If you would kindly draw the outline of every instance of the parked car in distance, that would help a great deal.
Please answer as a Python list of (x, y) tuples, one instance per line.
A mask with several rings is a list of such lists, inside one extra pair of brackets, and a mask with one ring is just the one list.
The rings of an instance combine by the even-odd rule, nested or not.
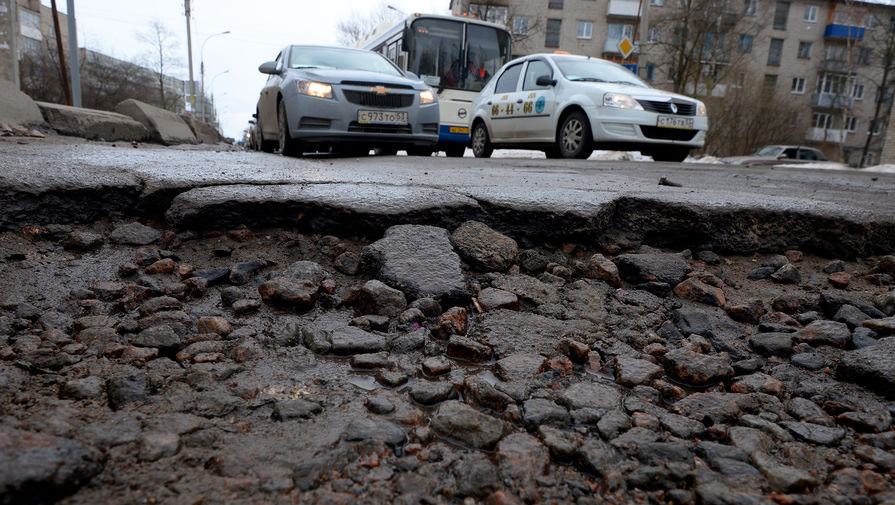
[(708, 125), (705, 106), (701, 101), (681, 95), (653, 88), (623, 66), (598, 58), (564, 54), (535, 54), (510, 61), (504, 65), (484, 88), (474, 103), (470, 122), (471, 146), (476, 157), (489, 157), (495, 148), (514, 148), (543, 150), (548, 158), (587, 158), (595, 148), (611, 150), (636, 150), (659, 161), (684, 161), (691, 149), (703, 146)]
[(259, 71), (269, 76), (257, 102), (256, 119), (257, 142), (261, 150), (268, 152), (279, 150), (283, 155), (297, 156), (307, 152), (333, 151), (348, 154), (366, 154), (375, 147), (379, 153), (392, 154), (403, 149), (412, 154), (431, 154), (438, 137), (439, 109), (435, 92), (419, 79), (402, 71), (382, 55), (369, 51), (337, 47), (293, 45), (283, 49), (275, 60), (259, 65)]
[(820, 162), (829, 162), (824, 154), (819, 150), (814, 148), (802, 146), (778, 145), (771, 145), (763, 147), (750, 156), (727, 157), (722, 160), (729, 164), (744, 166), (756, 166), (786, 164)]

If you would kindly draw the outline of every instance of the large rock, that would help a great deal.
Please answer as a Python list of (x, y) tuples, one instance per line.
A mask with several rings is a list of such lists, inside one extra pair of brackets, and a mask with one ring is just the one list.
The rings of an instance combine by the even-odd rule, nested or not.
[(493, 448), (503, 435), (505, 427), (504, 422), (499, 419), (483, 413), (467, 405), (456, 400), (450, 400), (441, 404), (432, 419), (432, 427), (435, 432), (444, 437), (461, 442), (465, 445), (478, 449), (488, 449)]
[(450, 238), (462, 258), (475, 269), (485, 271), (498, 271), (503, 272), (507, 270), (515, 259), (518, 252), (518, 247), (516, 241), (498, 232), (478, 221), (467, 221), (454, 231)]
[(685, 348), (679, 348), (669, 352), (664, 356), (666, 373), (677, 380), (690, 385), (702, 386), (716, 383), (734, 375), (734, 370), (731, 365), (727, 353), (721, 353), (714, 355), (700, 354)]
[(119, 113), (74, 107), (44, 102), (36, 102), (44, 117), (51, 127), (61, 134), (85, 138), (91, 140), (122, 141), (141, 141), (149, 138), (149, 131), (144, 125), (130, 117)]
[(45, 126), (46, 124), (39, 108), (29, 96), (19, 90), (12, 82), (0, 79), (0, 124), (5, 124), (14, 128), (28, 128), (36, 126)]
[(874, 390), (891, 398), (895, 398), (895, 337), (879, 339), (878, 344), (852, 351), (844, 352), (836, 372), (843, 378), (861, 383)]
[(689, 268), (689, 264), (680, 254), (668, 253), (644, 253), (642, 254), (623, 254), (616, 257), (613, 261), (617, 266), (622, 278), (633, 283), (638, 283), (658, 281), (666, 283), (672, 286), (676, 286), (683, 281)]
[(414, 225), (400, 225), (389, 228), (382, 239), (364, 248), (363, 253), (363, 261), (381, 281), (404, 292), (410, 300), (424, 297), (439, 298), (464, 303), (469, 297), (464, 276), (461, 271), (460, 257), (453, 251), (447, 230), (437, 227)]
[(103, 455), (97, 450), (74, 440), (33, 432), (23, 431), (5, 427), (0, 429), (0, 503), (50, 503), (74, 492), (102, 470)]
[(216, 144), (224, 141), (223, 136), (211, 125), (192, 116), (188, 116), (182, 115), (181, 118), (187, 125), (193, 133), (199, 143), (208, 144)]
[(197, 140), (191, 129), (178, 115), (173, 112), (158, 108), (133, 99), (128, 99), (119, 103), (116, 107), (116, 112), (130, 117), (144, 125), (148, 129), (151, 139), (166, 145), (183, 144), (196, 144)]

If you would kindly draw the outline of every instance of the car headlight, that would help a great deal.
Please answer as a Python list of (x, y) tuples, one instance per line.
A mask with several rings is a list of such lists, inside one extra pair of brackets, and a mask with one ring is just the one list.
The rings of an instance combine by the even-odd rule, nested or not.
[(707, 109), (705, 104), (701, 102), (697, 102), (697, 115), (702, 116), (706, 116), (707, 114)]
[(425, 90), (421, 90), (419, 94), (420, 98), (420, 104), (422, 105), (427, 104), (434, 103), (436, 99), (434, 93), (429, 89)]
[(297, 88), (299, 93), (320, 98), (333, 98), (332, 89), (332, 85), (313, 81), (303, 80), (297, 80)]
[(605, 93), (603, 101), (603, 106), (615, 107), (620, 108), (627, 109), (644, 110), (642, 106), (634, 99), (629, 95), (613, 93)]

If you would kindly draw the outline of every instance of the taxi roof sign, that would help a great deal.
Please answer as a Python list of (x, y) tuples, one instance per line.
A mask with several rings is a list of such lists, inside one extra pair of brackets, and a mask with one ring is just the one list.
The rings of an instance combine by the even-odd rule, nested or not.
[(633, 52), (635, 48), (628, 38), (623, 38), (617, 45), (617, 47), (624, 58), (626, 58)]

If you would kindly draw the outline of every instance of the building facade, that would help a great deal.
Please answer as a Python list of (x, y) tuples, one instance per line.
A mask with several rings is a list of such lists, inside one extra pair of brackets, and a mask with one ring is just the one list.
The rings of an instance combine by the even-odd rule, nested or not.
[[(761, 88), (758, 99), (786, 105), (785, 117), (768, 117), (764, 121), (785, 121), (790, 135), (786, 142), (817, 146), (831, 159), (839, 159), (858, 167), (866, 146), (863, 166), (879, 163), (891, 110), (891, 90), (894, 80), (892, 23), (895, 7), (884, 0), (855, 1), (781, 0), (451, 0), (453, 13), (473, 15), (507, 25), (513, 34), (514, 55), (560, 51), (595, 56), (622, 63), (656, 87), (706, 98), (711, 114), (731, 105), (730, 95), (744, 88)], [(737, 149), (732, 142), (718, 141), (709, 154), (722, 155), (748, 154), (725, 149)], [(625, 59), (623, 41), (632, 43), (634, 49)], [(728, 139), (736, 136), (736, 131), (726, 133)]]

